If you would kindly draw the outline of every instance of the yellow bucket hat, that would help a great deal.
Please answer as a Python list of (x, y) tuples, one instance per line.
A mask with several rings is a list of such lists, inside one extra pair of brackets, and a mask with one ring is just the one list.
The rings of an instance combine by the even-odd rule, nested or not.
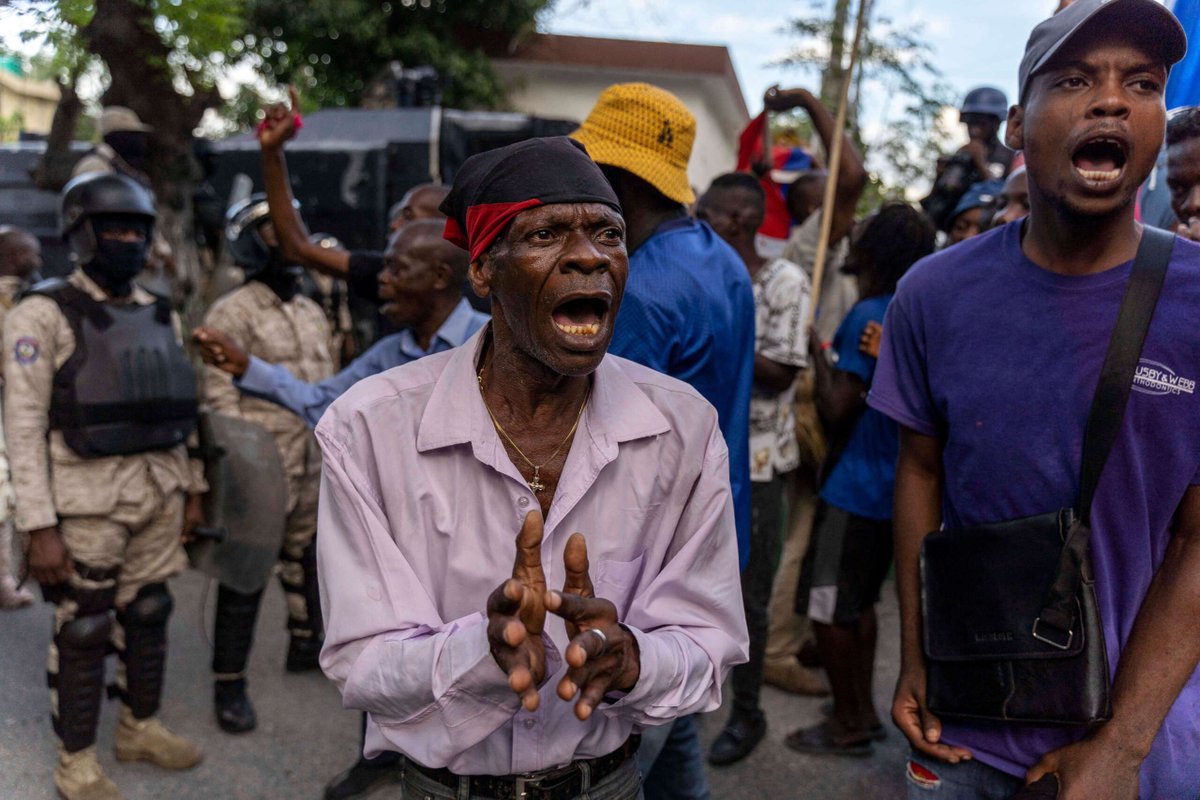
[(696, 133), (695, 118), (678, 98), (666, 90), (644, 83), (614, 84), (602, 92), (590, 114), (570, 137), (584, 145), (595, 162), (623, 169), (648, 182), (669, 199), (686, 204), (696, 200), (687, 177), (687, 168)]

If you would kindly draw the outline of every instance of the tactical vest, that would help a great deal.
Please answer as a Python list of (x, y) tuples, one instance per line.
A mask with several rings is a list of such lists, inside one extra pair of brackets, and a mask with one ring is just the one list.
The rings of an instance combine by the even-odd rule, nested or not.
[(75, 339), (75, 350), (55, 375), (50, 410), (50, 428), (61, 431), (67, 445), (82, 458), (126, 455), (171, 448), (185, 442), (196, 426), (198, 407), (195, 375), (173, 331), (169, 302), (160, 296), (152, 305), (102, 303), (62, 279), (51, 279), (32, 288), (29, 293), (47, 296), (56, 302), (71, 326)]

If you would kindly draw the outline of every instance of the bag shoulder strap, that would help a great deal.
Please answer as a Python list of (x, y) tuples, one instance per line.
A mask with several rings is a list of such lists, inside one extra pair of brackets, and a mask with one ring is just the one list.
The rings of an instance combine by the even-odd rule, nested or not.
[[(1034, 637), (1058, 647), (1069, 648), (1073, 629), (1076, 597), (1081, 577), (1090, 572), (1088, 557), (1091, 506), (1101, 474), (1122, 424), (1136, 369), (1168, 268), (1175, 241), (1173, 233), (1145, 226), (1102, 367), (1098, 384), (1090, 409), (1084, 436), (1080, 489), (1075, 518), (1068, 530), (1061, 553), (1058, 571), (1034, 628)], [(1058, 630), (1059, 634), (1051, 634), (1047, 627)]]
[(1175, 239), (1175, 235), (1146, 225), (1102, 367), (1099, 381), (1091, 406), (1084, 437), (1080, 494), (1076, 510), (1084, 524), (1089, 522), (1090, 511), (1097, 485), (1111, 449), (1118, 436), (1131, 390), (1135, 372), (1166, 274)]

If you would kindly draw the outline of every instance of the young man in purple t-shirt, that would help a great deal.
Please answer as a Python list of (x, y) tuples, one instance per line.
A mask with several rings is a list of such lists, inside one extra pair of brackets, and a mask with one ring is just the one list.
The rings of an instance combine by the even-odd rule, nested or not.
[(943, 524), (954, 527), (1016, 519), (1073, 505), (1078, 494), (1084, 425), (1142, 230), (1134, 215), (1135, 193), (1155, 162), (1166, 124), (1163, 91), (1169, 68), (1186, 49), (1183, 31), (1168, 11), (1151, 0), (1079, 0), (1033, 30), (1020, 71), (1020, 104), (1010, 111), (1006, 141), (1026, 154), (1031, 213), (1025, 222), (1006, 225), (925, 260), (904, 278), (884, 320), (884, 343), (869, 402), (902, 425), (895, 508), (897, 577), (902, 611), (902, 665), (892, 715), (915, 751), (908, 765), (911, 797), (937, 787), (957, 798), (1006, 797), (1048, 773), (1058, 777), (1060, 798), (1196, 798), (1200, 793), (1200, 555), (1200, 335), (1200, 247), (1177, 239), (1120, 432), (1101, 478), (1091, 513), (1091, 555), (1110, 665), (1114, 671), (1112, 720), (1092, 730), (939, 720), (926, 708), (917, 558), (923, 537)]

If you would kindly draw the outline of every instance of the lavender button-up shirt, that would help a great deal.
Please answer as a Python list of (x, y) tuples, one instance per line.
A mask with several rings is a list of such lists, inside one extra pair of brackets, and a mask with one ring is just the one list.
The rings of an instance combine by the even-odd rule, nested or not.
[(688, 385), (615, 356), (606, 356), (595, 373), (592, 394), (568, 455), (546, 523), (542, 559), (549, 587), (563, 585), (563, 548), (572, 532), (585, 533), (596, 595), (612, 601), (640, 644), (641, 676), (632, 691), (580, 722), (554, 689), (566, 668), (562, 656), (569, 641), (560, 618), (546, 615), (547, 674), (537, 712), (524, 711), (489, 652), (484, 608), (488, 595), (510, 575), (520, 523), (538, 501), (510, 460), (484, 408), (474, 370), (486, 328), (461, 347), (364, 379), (332, 405), (316, 429), (324, 457), (317, 542), (326, 638), (320, 663), (343, 693), (344, 705), (370, 713), (366, 754), (392, 748), (429, 767), (447, 767), (460, 774), (518, 774), (612, 752), (636, 729), (719, 707), (721, 682), (729, 667), (746, 660), (747, 636), (741, 599), (727, 452), (713, 408)]

